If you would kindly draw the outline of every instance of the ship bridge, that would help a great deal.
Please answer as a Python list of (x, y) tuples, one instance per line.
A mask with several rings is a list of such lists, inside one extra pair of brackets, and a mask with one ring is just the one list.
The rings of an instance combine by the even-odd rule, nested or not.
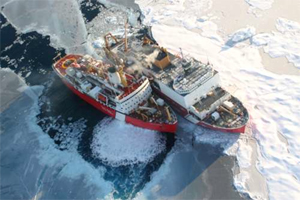
[(214, 72), (212, 68), (207, 65), (201, 63), (192, 64), (193, 61), (191, 61), (187, 64), (191, 65), (195, 65), (192, 67), (187, 68), (189, 69), (184, 68), (182, 73), (178, 73), (180, 74), (174, 79), (173, 84), (173, 89), (178, 93), (183, 95), (186, 94), (190, 93), (203, 84), (209, 79), (214, 76)]
[(204, 97), (210, 91), (217, 87), (219, 82), (219, 76), (217, 71), (212, 68), (210, 64), (203, 63), (191, 58), (185, 56), (184, 59), (176, 55), (167, 52), (167, 50), (154, 44), (146, 44), (140, 39), (133, 36), (128, 38), (127, 43), (129, 49), (125, 52), (125, 43), (120, 43), (112, 47), (110, 53), (123, 60), (126, 66), (126, 71), (130, 69), (134, 71), (136, 70), (141, 71), (148, 77), (154, 77), (155, 84), (160, 91), (168, 96), (172, 96), (172, 98), (182, 106), (187, 108)]
[[(200, 62), (196, 62), (192, 59), (188, 60), (184, 60), (180, 58), (174, 57), (172, 59), (172, 63), (163, 70), (159, 70), (157, 67), (153, 66), (152, 71), (155, 72), (155, 77), (163, 83), (182, 96), (184, 96), (191, 93), (217, 74), (217, 73), (209, 64), (205, 64)], [(169, 55), (172, 56), (174, 55)]]

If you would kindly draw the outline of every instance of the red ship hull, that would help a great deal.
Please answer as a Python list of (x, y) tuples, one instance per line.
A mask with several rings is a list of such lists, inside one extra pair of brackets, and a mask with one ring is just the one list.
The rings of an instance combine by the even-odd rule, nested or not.
[[(124, 121), (135, 126), (143, 128), (157, 131), (162, 132), (175, 133), (176, 131), (177, 126), (177, 122), (173, 124), (162, 124), (147, 122), (125, 115)], [(92, 98), (82, 93), (75, 88), (69, 83), (67, 81), (63, 80), (63, 81), (70, 90), (78, 96), (99, 110), (104, 113), (115, 119), (118, 114), (118, 112), (111, 108), (105, 105), (98, 102)], [(125, 114), (120, 114), (123, 115)]]
[(227, 128), (217, 127), (206, 123), (201, 121), (201, 122), (198, 123), (197, 125), (198, 125), (211, 129), (224, 132), (233, 133), (244, 133), (246, 128), (246, 125), (244, 125), (240, 127), (236, 128), (231, 128), (233, 129)]
[[(154, 87), (152, 87), (155, 93), (168, 102), (176, 112), (177, 112), (182, 116), (185, 118), (189, 115), (187, 110), (179, 104), (164, 94), (159, 90)], [(203, 121), (199, 121), (199, 122), (195, 124), (214, 130), (231, 133), (244, 133), (246, 128), (246, 124), (242, 126), (237, 128), (233, 128), (219, 127), (209, 124)]]

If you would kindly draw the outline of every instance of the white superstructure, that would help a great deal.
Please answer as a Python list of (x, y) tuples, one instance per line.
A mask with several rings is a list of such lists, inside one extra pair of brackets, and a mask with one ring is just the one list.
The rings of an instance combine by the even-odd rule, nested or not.
[(145, 79), (143, 83), (133, 92), (129, 95), (119, 100), (120, 99), (116, 99), (116, 103), (117, 103), (116, 109), (121, 111), (123, 113), (128, 114), (133, 111), (131, 110), (136, 110), (139, 106), (139, 105), (148, 100), (151, 95), (152, 91), (152, 90), (148, 79)]
[(220, 100), (213, 103), (209, 108), (200, 111), (193, 106), (207, 97), (207, 94), (219, 87), (220, 78), (218, 72), (209, 64), (202, 63), (191, 58), (181, 58), (167, 53), (165, 49), (151, 45), (143, 45), (143, 42), (139, 40), (130, 40), (129, 38), (128, 43), (130, 47), (130, 52), (123, 52), (123, 44), (116, 45), (110, 51), (127, 62), (128, 68), (132, 68), (134, 69), (138, 66), (143, 66), (143, 72), (149, 77), (154, 77), (155, 86), (165, 95), (170, 98), (188, 111), (192, 112), (201, 119), (202, 119), (209, 113), (229, 98), (229, 95), (222, 96)]
[[(138, 109), (140, 105), (147, 101), (151, 97), (152, 91), (149, 81), (146, 77), (142, 76), (137, 79), (127, 74), (128, 75), (120, 74), (117, 67), (106, 67), (102, 65), (98, 68), (92, 65), (98, 62), (89, 56), (84, 56), (78, 59), (78, 62), (81, 63), (81, 68), (72, 67), (76, 64), (70, 64), (70, 66), (66, 68), (66, 79), (73, 83), (77, 88), (79, 90), (93, 98), (101, 102), (104, 102), (107, 106), (112, 108), (124, 114), (129, 114), (133, 112)], [(124, 87), (122, 81), (121, 76), (123, 76), (123, 80), (125, 80), (129, 87)], [(130, 80), (126, 80), (127, 75)], [(103, 74), (100, 77), (99, 74)]]
[(151, 81), (151, 86), (159, 96), (171, 104), (172, 107), (187, 119), (196, 124), (201, 124), (206, 127), (210, 127), (219, 126), (218, 130), (229, 130), (233, 132), (243, 131), (246, 123), (248, 119), (248, 115), (247, 111), (239, 100), (232, 96), (220, 86), (220, 78), (218, 72), (208, 63), (203, 63), (192, 58), (185, 56), (181, 53), (181, 57), (170, 53), (164, 48), (159, 46), (151, 36), (149, 29), (137, 32), (137, 34), (129, 38), (114, 38), (115, 42), (110, 45), (107, 40), (105, 50), (107, 58), (116, 63), (121, 63), (117, 60), (121, 60), (125, 67), (126, 71), (133, 74), (142, 73), (148, 77)]

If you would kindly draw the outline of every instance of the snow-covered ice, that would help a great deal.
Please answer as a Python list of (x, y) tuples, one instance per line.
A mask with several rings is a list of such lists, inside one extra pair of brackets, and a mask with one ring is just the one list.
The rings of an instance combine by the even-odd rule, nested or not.
[(274, 0), (245, 0), (249, 5), (255, 8), (257, 8), (261, 10), (266, 10), (271, 8), (273, 3), (274, 3)]
[[(221, 42), (221, 40), (217, 41), (196, 32), (194, 27), (187, 26), (183, 23), (177, 22), (168, 23), (171, 18), (187, 18), (194, 13), (179, 12), (175, 9), (170, 9), (172, 4), (159, 7), (159, 5), (146, 4), (142, 1), (141, 6), (147, 22), (151, 23), (154, 37), (160, 45), (166, 47), (175, 54), (180, 46), (186, 52), (197, 59), (205, 61), (207, 56), (210, 61), (220, 73), (221, 79), (225, 87), (233, 84), (237, 86), (237, 91), (233, 94), (241, 99), (251, 115), (250, 131), (249, 136), (254, 138), (257, 142), (258, 146), (257, 152), (258, 158), (256, 162), (256, 166), (259, 172), (266, 178), (268, 187), (269, 197), (272, 199), (295, 199), (299, 198), (300, 192), (300, 171), (298, 167), (300, 163), (299, 150), (300, 152), (300, 137), (299, 133), (300, 113), (300, 77), (283, 75), (276, 75), (265, 70), (261, 62), (261, 58), (257, 45), (264, 44), (265, 52), (271, 52), (275, 55), (285, 56), (297, 66), (299, 50), (298, 23), (279, 18), (277, 23), (277, 27), (280, 32), (272, 35), (260, 34), (256, 35), (255, 31), (255, 27), (238, 30), (233, 36), (233, 39), (239, 43), (238, 47), (222, 48), (227, 45)], [(235, 178), (236, 188), (243, 188), (243, 192), (247, 191), (247, 187), (243, 187), (251, 175), (242, 169), (249, 167), (249, 160), (245, 158), (249, 155), (250, 148), (245, 146), (241, 140), (237, 150), (238, 161), (242, 171)], [(164, 8), (168, 8), (168, 15), (161, 14)], [(242, 41), (250, 38), (253, 40), (248, 43)], [(266, 2), (261, 8), (269, 8)], [(224, 138), (228, 137), (224, 134)]]
[(258, 34), (253, 37), (253, 44), (254, 44), (260, 47), (263, 47), (264, 51), (274, 58), (281, 57), (286, 57), (289, 62), (293, 63), (296, 67), (300, 68), (300, 24), (294, 21), (282, 18), (277, 19), (276, 27), (279, 32), (268, 33), (264, 33)]
[(231, 46), (236, 45), (234, 44), (239, 43), (252, 38), (255, 34), (256, 33), (256, 29), (253, 27), (249, 27), (245, 28), (238, 30), (231, 35), (229, 39), (226, 43), (226, 45)]

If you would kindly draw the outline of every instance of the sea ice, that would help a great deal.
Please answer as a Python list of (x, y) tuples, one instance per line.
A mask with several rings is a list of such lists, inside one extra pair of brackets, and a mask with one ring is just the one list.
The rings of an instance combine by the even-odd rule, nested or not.
[(226, 45), (231, 46), (235, 45), (237, 43), (242, 42), (251, 38), (255, 35), (256, 31), (257, 30), (253, 27), (249, 27), (241, 29), (240, 29), (235, 32), (231, 35), (229, 39), (226, 43)]
[[(193, 10), (178, 11), (178, 8), (174, 9), (171, 5), (147, 4), (143, 1), (140, 5), (142, 10), (151, 10), (151, 12), (144, 12), (147, 23), (155, 16), (158, 20), (151, 24), (154, 37), (159, 44), (174, 53), (178, 52), (178, 48), (180, 47), (191, 56), (199, 60), (205, 61), (209, 60), (220, 73), (222, 84), (225, 88), (231, 84), (237, 85), (237, 91), (233, 94), (240, 99), (247, 108), (251, 116), (249, 136), (256, 140), (258, 145), (257, 152), (258, 158), (256, 166), (259, 172), (267, 179), (268, 191), (270, 199), (297, 199), (300, 194), (300, 172), (297, 168), (300, 162), (299, 151), (300, 153), (300, 138), (299, 134), (300, 114), (300, 80), (297, 76), (277, 75), (265, 70), (257, 46), (264, 45), (264, 50), (274, 56), (285, 56), (298, 67), (299, 63), (299, 40), (299, 24), (285, 19), (280, 18), (277, 22), (277, 29), (280, 31), (269, 34), (264, 33), (255, 35), (255, 27), (237, 31), (238, 33), (233, 39), (241, 43), (238, 48), (234, 47), (230, 48), (225, 51), (221, 48), (225, 45), (221, 40), (218, 41), (208, 37), (204, 37), (188, 27), (181, 21), (173, 21), (170, 24), (170, 19), (186, 19), (193, 14)], [(251, 194), (244, 181), (252, 175), (246, 175), (247, 172), (241, 169), (241, 175), (237, 175), (235, 179), (236, 187), (241, 189), (244, 192), (248, 192), (250, 196), (260, 196)], [(249, 148), (237, 148), (237, 153), (239, 164), (245, 168), (249, 166), (249, 160), (244, 160), (248, 155)], [(261, 9), (268, 9), (273, 1), (262, 1), (260, 5), (256, 0), (251, 3)], [(170, 14), (164, 15), (161, 10), (168, 8)], [(242, 41), (248, 38), (252, 38), (249, 45)], [(224, 134), (222, 136), (225, 142), (228, 135)]]
[(260, 47), (263, 47), (264, 51), (274, 58), (279, 57), (286, 57), (289, 62), (293, 63), (296, 67), (300, 68), (300, 25), (299, 23), (282, 18), (277, 19), (276, 27), (279, 32), (268, 33), (264, 33), (258, 34), (253, 37), (253, 44)]
[(274, 3), (274, 0), (245, 0), (249, 5), (255, 8), (257, 8), (261, 10), (266, 10), (271, 8), (273, 3)]
[(51, 45), (58, 48), (63, 48), (67, 49), (67, 52), (79, 52), (83, 53), (91, 51), (91, 47), (85, 45), (85, 41), (87, 36), (87, 32), (79, 5), (76, 1), (72, 0), (57, 1), (59, 0), (51, 1), (47, 0), (39, 1), (14, 0), (4, 4), (2, 11), (8, 20), (13, 25), (17, 28), (17, 30), (24, 33), (32, 31), (36, 31), (43, 35), (50, 35)]
[[(34, 86), (30, 87), (20, 80), (21, 86), (11, 83), (7, 85), (11, 88), (5, 88), (13, 92), (18, 89), (22, 92), (20, 97), (16, 99), (12, 99), (12, 102), (8, 108), (1, 113), (1, 141), (1, 184), (3, 188), (1, 192), (1, 197), (7, 199), (32, 199), (36, 196), (41, 196), (46, 199), (89, 198), (93, 199), (100, 198), (102, 199), (113, 192), (111, 183), (103, 179), (103, 168), (96, 168), (91, 164), (85, 161), (78, 152), (76, 148), (72, 148), (67, 151), (63, 151), (59, 150), (54, 142), (46, 132), (45, 134), (37, 123), (37, 118), (40, 108), (38, 102), (39, 97), (43, 90), (43, 86)], [(78, 133), (73, 132), (77, 127), (78, 124), (74, 123), (61, 129), (64, 135), (73, 134), (77, 135)], [(0, 74), (4, 73), (16, 76), (11, 70), (1, 69)], [(10, 81), (15, 79), (2, 79), (0, 83), (5, 84), (3, 81)], [(63, 185), (63, 190), (60, 189)]]
[[(214, 192), (222, 194), (217, 186), (211, 187), (209, 185), (217, 181), (214, 177), (209, 177), (210, 173), (206, 172), (211, 168), (212, 164), (219, 161), (219, 159), (222, 155), (222, 148), (226, 149), (238, 139), (238, 135), (233, 134), (226, 138), (226, 142), (223, 142), (220, 133), (215, 133), (194, 125), (181, 117), (179, 117), (179, 122), (178, 126), (177, 139), (172, 149), (169, 153), (161, 167), (151, 175), (151, 180), (145, 186), (142, 191), (139, 192), (136, 199), (211, 199)], [(218, 168), (224, 170), (225, 166), (218, 165)], [(198, 184), (203, 184), (199, 189)]]
[[(263, 46), (265, 51), (274, 57), (284, 56), (296, 66), (300, 66), (299, 23), (280, 18), (276, 25), (278, 32), (258, 34), (252, 37), (252, 44), (246, 44), (238, 48), (234, 47), (222, 52), (224, 44), (223, 39), (215, 39), (194, 31), (196, 27), (205, 30), (204, 22), (200, 20), (203, 11), (208, 9), (212, 1), (185, 1), (157, 2), (153, 3), (147, 0), (139, 0), (146, 22), (153, 25), (153, 34), (158, 43), (176, 53), (180, 47), (196, 59), (203, 60), (209, 59), (220, 73), (221, 79), (225, 88), (232, 83), (238, 86), (237, 91), (234, 95), (241, 99), (251, 115), (251, 132), (258, 145), (258, 153), (257, 168), (267, 181), (270, 199), (297, 199), (300, 194), (300, 175), (299, 166), (300, 138), (299, 134), (300, 114), (300, 81), (298, 77), (272, 74), (264, 69), (257, 46)], [(82, 159), (77, 152), (59, 151), (48, 135), (44, 133), (36, 123), (36, 116), (39, 111), (37, 100), (42, 88), (38, 87), (28, 87), (25, 93), (25, 99), (19, 101), (10, 108), (15, 109), (8, 114), (0, 113), (6, 121), (4, 128), (10, 132), (1, 133), (1, 144), (11, 144), (17, 148), (17, 152), (24, 152), (24, 142), (38, 141), (36, 148), (31, 150), (38, 160), (33, 160), (20, 170), (25, 175), (32, 175), (33, 166), (37, 166), (42, 175), (44, 170), (59, 174), (59, 180), (66, 178), (94, 188), (94, 192), (99, 192), (97, 197), (103, 197), (110, 192), (111, 188), (109, 183), (102, 179), (102, 169), (97, 169)], [(13, 0), (11, 1), (1, 1), (1, 6), (4, 5), (3, 12), (8, 19), (19, 31), (23, 32), (35, 30), (45, 35), (51, 35), (51, 41), (54, 46), (67, 48), (68, 52), (91, 51), (91, 45), (81, 45), (86, 41), (87, 31), (77, 2), (69, 0), (63, 1), (38, 1)], [(125, 147), (116, 152), (98, 152), (94, 149), (94, 153), (102, 159), (114, 158), (106, 162), (117, 163), (126, 162), (116, 155), (124, 150), (125, 157), (140, 162), (147, 162), (164, 150), (165, 144), (163, 138), (153, 138), (155, 134), (150, 133), (150, 143), (143, 147), (148, 151), (155, 141), (159, 143), (149, 155), (139, 154), (136, 158)], [(100, 131), (96, 128), (93, 144), (101, 149), (105, 144), (98, 141), (105, 138), (113, 144), (111, 137), (107, 136), (111, 127), (106, 127)], [(235, 179), (236, 186), (244, 192), (248, 189), (245, 181), (250, 175), (242, 171)], [(250, 5), (263, 10), (271, 8), (273, 0), (263, 1), (246, 0)], [(248, 163), (243, 158), (247, 155), (248, 148), (238, 148), (237, 156), (241, 166), (247, 167)], [(23, 161), (15, 154), (7, 154), (13, 152), (12, 148), (8, 148), (1, 153), (1, 157), (9, 155), (15, 156), (22, 164), (33, 158), (26, 157)], [(251, 37), (254, 33), (250, 30), (237, 35), (234, 40), (241, 42), (243, 38)], [(38, 193), (36, 186), (41, 184), (35, 182), (26, 184), (27, 190)], [(165, 175), (165, 171), (153, 173), (152, 180), (160, 179), (161, 173)], [(235, 141), (225, 138), (232, 137), (224, 134), (220, 138), (213, 141)], [(168, 156), (165, 163), (173, 162), (174, 150)], [(5, 127), (13, 121), (17, 122), (17, 126), (9, 128)], [(217, 27), (210, 25), (212, 31), (217, 35)], [(197, 137), (202, 135), (197, 128), (194, 133)], [(141, 142), (129, 140), (128, 144)], [(149, 138), (142, 138), (142, 145)], [(149, 190), (159, 188), (159, 184), (158, 187), (149, 187)], [(149, 185), (158, 183), (153, 180)], [(35, 177), (31, 180), (41, 180)], [(24, 133), (31, 133), (30, 137)], [(27, 197), (33, 199), (33, 195)], [(194, 21), (198, 26), (193, 25)], [(20, 16), (20, 12), (25, 14)], [(21, 107), (24, 112), (20, 112)], [(206, 19), (205, 23), (209, 23)]]

